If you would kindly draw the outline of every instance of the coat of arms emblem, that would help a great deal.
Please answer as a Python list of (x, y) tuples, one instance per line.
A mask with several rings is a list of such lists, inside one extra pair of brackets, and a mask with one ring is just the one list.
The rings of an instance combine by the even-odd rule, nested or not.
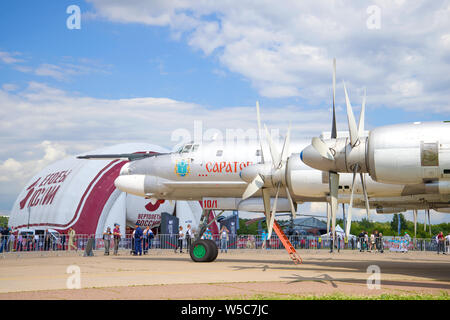
[(183, 159), (184, 160), (177, 161), (175, 165), (175, 174), (176, 174), (181, 177), (183, 177), (189, 175), (190, 171), (190, 165), (188, 161)]

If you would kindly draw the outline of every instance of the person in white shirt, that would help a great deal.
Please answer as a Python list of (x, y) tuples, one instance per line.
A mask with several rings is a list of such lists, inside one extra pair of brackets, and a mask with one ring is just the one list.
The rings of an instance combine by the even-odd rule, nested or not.
[(227, 243), (229, 239), (228, 234), (229, 234), (229, 230), (227, 229), (225, 225), (221, 228), (220, 232), (220, 236), (221, 250), (221, 254), (224, 250), (226, 254), (227, 252)]
[(370, 251), (372, 251), (375, 247), (375, 235), (372, 233), (370, 236)]
[(183, 253), (182, 250), (184, 234), (183, 231), (183, 227), (181, 226), (179, 226), (179, 233), (178, 238), (177, 245), (175, 249), (175, 254), (179, 246), (180, 250), (180, 253)]

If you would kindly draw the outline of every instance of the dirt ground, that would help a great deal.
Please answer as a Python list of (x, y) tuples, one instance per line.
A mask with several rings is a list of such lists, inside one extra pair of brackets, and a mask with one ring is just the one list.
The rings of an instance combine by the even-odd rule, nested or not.
[[(450, 293), (450, 257), (430, 252), (418, 252), (400, 253), (388, 252), (383, 254), (354, 251), (343, 251), (331, 254), (326, 251), (299, 250), (304, 264), (295, 265), (284, 250), (238, 250), (219, 255), (214, 263), (193, 263), (187, 253), (180, 254), (169, 251), (155, 250), (148, 255), (136, 257), (122, 251), (119, 256), (105, 256), (100, 252), (96, 252), (94, 257), (83, 257), (82, 252), (36, 253), (13, 253), (0, 256), (0, 299), (89, 299), (204, 299), (249, 298), (256, 294), (271, 295), (299, 294), (304, 295), (320, 295), (338, 293), (349, 295), (410, 294), (418, 293), (435, 294), (445, 292)], [(73, 286), (76, 274), (68, 273), (73, 269), (79, 269), (81, 289), (67, 289)], [(372, 270), (379, 270), (380, 288), (373, 286), (377, 276)], [(368, 287), (368, 278), (372, 288)]]

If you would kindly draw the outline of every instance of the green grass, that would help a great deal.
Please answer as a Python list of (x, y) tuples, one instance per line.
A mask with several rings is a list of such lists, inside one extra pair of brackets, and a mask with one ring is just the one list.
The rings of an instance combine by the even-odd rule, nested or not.
[(339, 293), (320, 295), (308, 295), (286, 294), (257, 294), (249, 296), (244, 296), (228, 297), (224, 299), (231, 300), (450, 300), (449, 292), (443, 291), (439, 294), (423, 294), (419, 293), (401, 294), (391, 294), (369, 295), (347, 295)]

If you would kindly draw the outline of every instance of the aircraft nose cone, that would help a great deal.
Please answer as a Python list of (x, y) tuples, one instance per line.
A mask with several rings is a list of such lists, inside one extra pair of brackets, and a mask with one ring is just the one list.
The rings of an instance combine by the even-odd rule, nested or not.
[(145, 175), (123, 175), (119, 176), (115, 179), (114, 184), (116, 188), (124, 192), (144, 197), (145, 196), (144, 187)]
[(323, 158), (317, 150), (311, 145), (310, 145), (301, 151), (300, 156), (301, 160), (307, 165), (315, 169), (325, 171), (329, 171), (331, 170), (333, 165), (333, 161)]

